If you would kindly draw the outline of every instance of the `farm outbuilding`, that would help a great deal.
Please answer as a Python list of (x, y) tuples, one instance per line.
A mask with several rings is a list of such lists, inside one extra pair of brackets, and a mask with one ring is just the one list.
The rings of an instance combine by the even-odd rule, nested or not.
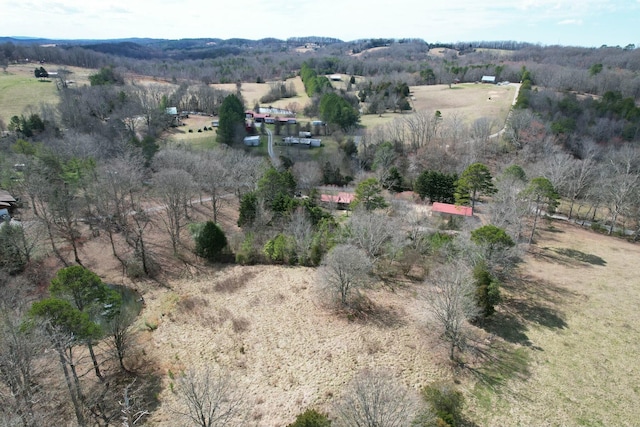
[(445, 216), (450, 216), (454, 215), (456, 216), (473, 217), (473, 211), (471, 207), (465, 206), (459, 206), (451, 204), (436, 202), (434, 202), (432, 206), (432, 214), (437, 214)]
[(335, 205), (339, 209), (348, 209), (350, 204), (355, 198), (355, 194), (351, 193), (343, 192), (338, 192), (338, 194), (321, 194), (320, 200), (323, 204), (330, 205)]
[(481, 81), (482, 83), (486, 83), (495, 84), (496, 82), (496, 76), (492, 76), (486, 75), (484, 76), (482, 76)]
[(246, 136), (243, 141), (246, 146), (259, 146), (260, 144), (260, 136), (256, 135), (254, 136)]

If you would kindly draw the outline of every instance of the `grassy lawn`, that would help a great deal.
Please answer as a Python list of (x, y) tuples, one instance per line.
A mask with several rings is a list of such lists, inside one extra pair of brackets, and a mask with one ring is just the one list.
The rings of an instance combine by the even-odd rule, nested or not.
[(31, 108), (37, 113), (41, 104), (53, 104), (57, 102), (58, 96), (55, 82), (51, 80), (46, 80), (42, 81), (34, 77), (33, 72), (30, 76), (23, 73), (16, 73), (12, 66), (9, 66), (7, 74), (0, 72), (0, 117), (7, 125), (13, 116), (24, 114)]
[(635, 362), (640, 348), (640, 316), (637, 307), (640, 296), (640, 280), (635, 270), (640, 250), (637, 246), (614, 238), (609, 238), (565, 224), (554, 224), (554, 231), (543, 229), (540, 241), (542, 245), (525, 256), (526, 265), (518, 282), (505, 285), (505, 300), (493, 324), (493, 332), (512, 344), (510, 354), (521, 360), (528, 360), (526, 369), (507, 360), (506, 366), (514, 369), (499, 383), (481, 382), (471, 389), (470, 418), (480, 425), (617, 426), (634, 426), (640, 417), (640, 369)]
[[(6, 73), (0, 71), (0, 118), (7, 124), (12, 116), (24, 114), (32, 108), (37, 113), (41, 104), (57, 104), (58, 96), (55, 79), (41, 81), (35, 78), (34, 69), (41, 64), (32, 64), (13, 64), (8, 67)], [(78, 86), (89, 84), (88, 75), (95, 73), (95, 70), (76, 67), (61, 66), (53, 64), (44, 64), (44, 68), (49, 72), (55, 72), (62, 68), (70, 72), (68, 79)]]

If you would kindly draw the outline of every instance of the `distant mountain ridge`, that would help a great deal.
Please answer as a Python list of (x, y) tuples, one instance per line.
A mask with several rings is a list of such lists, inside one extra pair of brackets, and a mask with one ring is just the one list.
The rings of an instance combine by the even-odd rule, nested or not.
[(280, 50), (281, 48), (307, 44), (322, 45), (337, 43), (345, 43), (341, 40), (333, 38), (312, 36), (308, 37), (297, 37), (284, 40), (273, 38), (265, 38), (258, 40), (235, 38), (228, 39), (210, 38), (163, 39), (145, 38), (101, 39), (55, 39), (14, 36), (12, 37), (0, 37), (0, 43), (12, 43), (18, 45), (55, 45), (62, 48), (70, 48), (76, 46), (106, 54), (137, 59), (209, 59), (231, 55), (237, 55), (248, 49)]

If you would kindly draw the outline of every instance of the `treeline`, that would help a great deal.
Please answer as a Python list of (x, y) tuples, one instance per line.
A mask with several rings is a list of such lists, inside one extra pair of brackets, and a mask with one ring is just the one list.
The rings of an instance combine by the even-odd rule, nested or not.
[[(498, 73), (503, 80), (516, 81), (523, 64), (536, 76), (536, 84), (557, 90), (576, 91), (601, 95), (608, 91), (619, 91), (625, 97), (640, 98), (640, 49), (612, 47), (590, 48), (530, 45), (511, 42), (474, 42), (463, 44), (434, 44), (448, 49), (443, 57), (430, 55), (430, 45), (419, 40), (394, 41), (385, 39), (377, 40), (374, 44), (392, 41), (385, 49), (366, 53), (357, 57), (351, 55), (353, 50), (372, 41), (321, 44), (312, 51), (301, 55), (293, 50), (294, 46), (273, 38), (257, 41), (234, 39), (225, 41), (214, 41), (214, 45), (204, 46), (200, 40), (183, 40), (170, 45), (148, 43), (137, 46), (129, 41), (116, 44), (126, 51), (118, 53), (114, 43), (94, 44), (95, 49), (102, 49), (110, 53), (97, 52), (81, 46), (42, 47), (38, 45), (7, 43), (0, 44), (0, 65), (18, 62), (30, 58), (64, 65), (97, 68), (109, 65), (124, 72), (146, 75), (169, 81), (179, 82), (185, 80), (206, 83), (229, 83), (241, 81), (278, 80), (291, 76), (306, 63), (320, 75), (336, 73), (371, 77), (387, 75), (399, 75), (410, 85), (428, 82), (447, 83), (455, 77), (463, 81), (476, 81), (485, 73)], [(602, 64), (602, 71), (596, 75), (589, 74), (594, 64)], [(445, 61), (455, 66), (455, 70), (468, 70), (453, 76)], [(168, 56), (161, 61), (154, 57), (160, 50)], [(425, 70), (431, 70), (428, 80), (420, 73)], [(134, 59), (148, 54), (153, 59)]]

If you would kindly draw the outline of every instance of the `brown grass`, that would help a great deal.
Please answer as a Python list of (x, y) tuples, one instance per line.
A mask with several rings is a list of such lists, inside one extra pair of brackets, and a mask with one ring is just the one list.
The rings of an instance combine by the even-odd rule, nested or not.
[[(162, 252), (162, 229), (156, 228), (150, 237), (166, 271), (158, 280), (129, 283), (112, 257), (104, 256), (105, 235), (91, 239), (82, 247), (82, 261), (110, 282), (134, 285), (144, 296), (146, 305), (137, 323), (147, 364), (164, 376), (164, 390), (159, 394), (161, 405), (150, 421), (158, 427), (175, 425), (174, 415), (169, 409), (176, 398), (169, 388), (170, 379), (166, 373), (207, 366), (228, 369), (256, 409), (256, 426), (284, 426), (310, 405), (325, 411), (347, 382), (362, 368), (381, 368), (394, 372), (399, 380), (416, 389), (436, 380), (451, 379), (455, 371), (468, 403), (464, 415), (479, 426), (554, 425), (632, 425), (640, 416), (637, 395), (640, 373), (634, 364), (640, 349), (640, 315), (637, 308), (640, 297), (640, 280), (635, 270), (640, 251), (636, 245), (561, 223), (541, 226), (538, 242), (526, 255), (517, 279), (504, 283), (504, 300), (494, 318), (477, 331), (477, 340), (464, 357), (468, 369), (453, 368), (446, 360), (446, 349), (428, 318), (426, 306), (418, 297), (422, 285), (407, 282), (393, 288), (381, 285), (364, 293), (357, 313), (339, 312), (323, 303), (317, 290), (315, 269), (272, 266), (205, 266), (185, 255), (182, 262)], [(235, 207), (228, 206), (224, 228), (231, 229)]]

